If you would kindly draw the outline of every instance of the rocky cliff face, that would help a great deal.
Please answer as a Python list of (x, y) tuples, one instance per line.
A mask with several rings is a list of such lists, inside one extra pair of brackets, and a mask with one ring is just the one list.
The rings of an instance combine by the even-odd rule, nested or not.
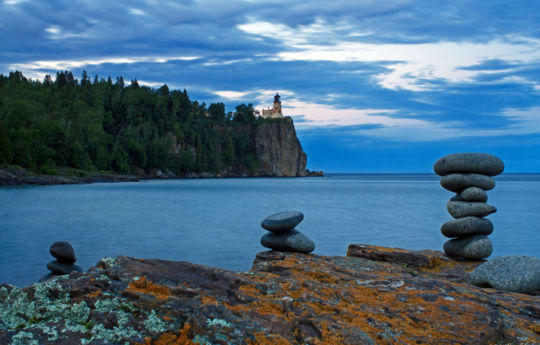
[(286, 118), (281, 121), (267, 122), (256, 126), (254, 137), (256, 156), (259, 163), (259, 169), (257, 173), (260, 176), (275, 176), (282, 177), (307, 176), (306, 168), (307, 156), (303, 151), (300, 143), (297, 137), (293, 122), (291, 118)]

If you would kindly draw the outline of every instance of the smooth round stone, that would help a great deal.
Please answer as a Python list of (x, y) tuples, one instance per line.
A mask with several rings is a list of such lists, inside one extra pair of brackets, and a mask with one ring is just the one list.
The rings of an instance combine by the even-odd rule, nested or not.
[(470, 216), (467, 217), (451, 220), (445, 223), (441, 227), (441, 232), (444, 236), (452, 238), (453, 237), (466, 237), (478, 234), (483, 235), (487, 235), (491, 234), (493, 230), (493, 226), (492, 222), (488, 219)]
[(502, 160), (493, 155), (485, 153), (458, 153), (445, 156), (436, 161), (433, 167), (436, 174), (443, 176), (454, 173), (476, 173), (491, 176), (499, 175), (504, 169), (504, 164)]
[(449, 213), (452, 217), (457, 218), (462, 218), (470, 216), (480, 217), (484, 217), (497, 211), (497, 210), (494, 206), (484, 203), (476, 202), (454, 201), (449, 201), (446, 206)]
[(483, 190), (477, 187), (471, 187), (464, 189), (460, 194), (461, 198), (465, 201), (478, 202), (487, 202), (488, 198), (488, 197), (487, 193)]
[(483, 235), (475, 235), (470, 237), (454, 239), (444, 242), (443, 249), (447, 256), (454, 258), (460, 258), (472, 260), (478, 260), (486, 258), (491, 255), (493, 247), (489, 238)]
[(75, 252), (73, 248), (69, 242), (65, 241), (57, 241), (52, 244), (50, 248), (50, 252), (52, 256), (59, 260), (59, 261), (68, 263), (72, 263), (76, 262), (76, 257)]
[(296, 211), (286, 211), (273, 214), (267, 217), (262, 221), (261, 226), (265, 229), (275, 233), (280, 233), (289, 231), (293, 229), (304, 219), (304, 215), (300, 212)]
[(489, 176), (478, 174), (456, 174), (458, 173), (444, 176), (441, 178), (440, 183), (442, 187), (453, 192), (460, 193), (464, 190), (470, 187), (476, 187), (481, 189), (485, 191), (495, 188), (495, 180)]
[(63, 262), (61, 262), (57, 260), (53, 260), (47, 264), (47, 268), (55, 274), (58, 275), (70, 274), (69, 273), (74, 271), (83, 272), (82, 268), (80, 266)]
[(293, 230), (283, 233), (268, 233), (264, 235), (261, 239), (261, 244), (265, 247), (279, 251), (285, 251), (307, 253), (312, 251), (315, 249), (315, 245), (313, 241), (303, 234), (294, 228)]
[(505, 256), (492, 259), (487, 262), (480, 265), (474, 270), (470, 277), (469, 282), (474, 285), (482, 287), (492, 287), (498, 290), (526, 293), (533, 292), (540, 289), (540, 258), (531, 256), (517, 255), (515, 256)]

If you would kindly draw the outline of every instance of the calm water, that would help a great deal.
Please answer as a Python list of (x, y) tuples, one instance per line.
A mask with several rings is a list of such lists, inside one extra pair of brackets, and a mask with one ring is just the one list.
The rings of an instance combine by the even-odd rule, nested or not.
[[(445, 204), (452, 194), (441, 188), (435, 175), (365, 175), (333, 175), (322, 178), (269, 179), (209, 179), (152, 181), (133, 183), (103, 183), (77, 185), (0, 188), (0, 281), (20, 286), (32, 283), (47, 272), (46, 265), (52, 258), (47, 251), (51, 243), (60, 240), (71, 241), (77, 253), (79, 265), (86, 269), (95, 264), (101, 257), (121, 255), (187, 261), (237, 270), (249, 270), (256, 252), (264, 250), (258, 241), (265, 232), (259, 224), (266, 215), (285, 210), (299, 210), (305, 214), (305, 219), (297, 228), (313, 239), (317, 246), (315, 253), (329, 255), (345, 255), (348, 243), (363, 243), (417, 249), (441, 249), (445, 239), (440, 233), (440, 225), (450, 218), (445, 209)], [(495, 231), (490, 237), (495, 245), (492, 257), (514, 254), (540, 255), (540, 175), (503, 175), (497, 178), (497, 187), (489, 193), (489, 202), (500, 210), (489, 217), (495, 225)]]

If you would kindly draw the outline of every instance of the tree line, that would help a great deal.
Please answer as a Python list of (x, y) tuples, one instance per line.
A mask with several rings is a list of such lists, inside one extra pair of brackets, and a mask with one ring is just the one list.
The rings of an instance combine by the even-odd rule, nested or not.
[(187, 91), (170, 91), (166, 84), (157, 89), (139, 85), (138, 80), (132, 80), (127, 86), (122, 77), (103, 79), (96, 75), (92, 80), (84, 70), (79, 81), (70, 71), (57, 72), (55, 79), (48, 75), (41, 81), (26, 78), (21, 72), (15, 71), (6, 76), (0, 74), (0, 164), (17, 165), (37, 172), (54, 174), (60, 166), (89, 171), (106, 171), (118, 173), (133, 173), (155, 169), (169, 170), (177, 174), (206, 171), (211, 172), (245, 170), (252, 171), (257, 168), (253, 138), (249, 138), (248, 131), (233, 130), (237, 127), (256, 125), (268, 120), (254, 117), (252, 105), (239, 104), (234, 112), (226, 112), (224, 103), (205, 104), (190, 100)]

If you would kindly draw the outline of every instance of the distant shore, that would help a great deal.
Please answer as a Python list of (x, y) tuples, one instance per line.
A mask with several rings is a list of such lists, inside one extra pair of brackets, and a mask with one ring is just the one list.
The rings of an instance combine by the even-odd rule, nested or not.
[[(210, 173), (211, 172), (190, 173), (183, 175), (176, 175), (169, 171), (164, 172), (156, 169), (149, 174), (117, 174), (91, 171), (87, 171), (64, 169), (59, 169), (57, 175), (43, 174), (30, 171), (20, 167), (10, 166), (5, 166), (0, 168), (0, 186), (37, 185), (83, 184), (99, 182), (135, 182), (143, 180), (164, 179), (204, 178), (234, 178), (257, 177), (277, 177), (275, 176), (254, 176), (246, 174), (234, 174), (226, 175)], [(312, 172), (307, 170), (307, 176), (324, 176), (323, 171), (316, 171)]]

